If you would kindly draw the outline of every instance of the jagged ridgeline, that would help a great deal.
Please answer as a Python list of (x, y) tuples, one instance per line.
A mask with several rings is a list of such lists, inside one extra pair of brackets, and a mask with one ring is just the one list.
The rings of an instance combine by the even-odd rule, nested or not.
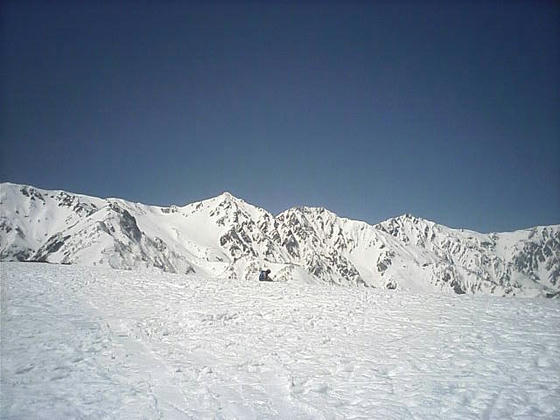
[(47, 191), (28, 186), (5, 183), (0, 185), (0, 260), (5, 261), (37, 261), (54, 263), (109, 266), (120, 269), (158, 268), (172, 273), (190, 273), (243, 281), (257, 281), (260, 268), (270, 268), (275, 282), (325, 282), (334, 284), (456, 294), (489, 294), (519, 296), (556, 296), (560, 289), (560, 225), (547, 226), (507, 233), (483, 234), (471, 231), (453, 229), (406, 214), (375, 225), (338, 217), (327, 209), (302, 207), (290, 209), (276, 216), (225, 193), (217, 197), (180, 207), (150, 206), (118, 199), (103, 199), (59, 191)]

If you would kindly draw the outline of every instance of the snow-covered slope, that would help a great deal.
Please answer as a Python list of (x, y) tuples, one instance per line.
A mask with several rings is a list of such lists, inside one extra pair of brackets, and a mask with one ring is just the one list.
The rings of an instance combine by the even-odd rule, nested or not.
[(407, 215), (391, 219), (377, 225), (341, 218), (326, 209), (303, 207), (290, 209), (276, 216), (225, 193), (217, 197), (184, 206), (158, 207), (116, 199), (102, 199), (58, 191), (47, 191), (28, 186), (5, 183), (0, 185), (0, 260), (39, 261), (130, 269), (156, 267), (171, 273), (193, 273), (254, 281), (260, 268), (271, 268), (275, 280), (285, 282), (326, 283), (445, 293), (482, 293), (523, 296), (556, 295), (560, 289), (560, 226), (539, 227), (511, 233), (485, 234), (448, 228), (429, 221)]
[(447, 283), (458, 293), (475, 293), (479, 292), (513, 294), (536, 292), (540, 290), (546, 290), (553, 296), (560, 288), (560, 225), (540, 227), (508, 233), (481, 234), (473, 231), (452, 229), (429, 221), (406, 215), (378, 224), (376, 228), (395, 237), (408, 246), (426, 252), (428, 259), (422, 262), (421, 267), (434, 283)]
[(365, 288), (257, 282), (164, 273), (159, 270), (120, 271), (103, 268), (15, 262), (0, 264), (2, 282), (0, 376), (0, 419), (150, 418), (177, 419), (513, 419), (560, 419), (560, 301), (555, 299), (497, 299), (486, 296), (444, 296)]

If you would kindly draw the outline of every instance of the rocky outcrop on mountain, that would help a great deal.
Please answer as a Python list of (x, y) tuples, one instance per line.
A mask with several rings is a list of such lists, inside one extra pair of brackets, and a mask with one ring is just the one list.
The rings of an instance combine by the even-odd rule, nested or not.
[(457, 293), (474, 293), (485, 291), (490, 293), (519, 294), (522, 289), (536, 285), (540, 285), (553, 291), (557, 289), (559, 281), (560, 231), (559, 226), (537, 227), (517, 232), (484, 234), (471, 231), (451, 229), (410, 215), (405, 215), (376, 225), (376, 228), (395, 237), (402, 242), (429, 252), (438, 258), (428, 264), (433, 268), (432, 281), (449, 283)]
[(403, 215), (372, 226), (366, 223), (342, 218), (323, 208), (300, 207), (287, 210), (276, 217), (227, 193), (207, 200), (183, 206), (157, 207), (115, 199), (103, 199), (58, 191), (47, 191), (28, 186), (5, 183), (0, 188), (0, 259), (88, 265), (104, 265), (121, 269), (155, 268), (174, 273), (198, 273), (210, 276), (254, 281), (260, 268), (271, 267), (275, 281), (327, 282), (332, 284), (457, 294), (491, 294), (513, 296), (556, 296), (560, 289), (560, 226), (537, 227), (516, 232), (485, 234), (459, 229), (453, 229), (410, 215)]

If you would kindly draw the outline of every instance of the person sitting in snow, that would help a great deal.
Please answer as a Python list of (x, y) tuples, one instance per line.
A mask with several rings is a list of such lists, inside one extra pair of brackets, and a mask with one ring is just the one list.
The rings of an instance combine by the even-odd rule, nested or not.
[(269, 276), (271, 270), (269, 269), (265, 270), (261, 270), (259, 277), (259, 281), (272, 281), (272, 280)]

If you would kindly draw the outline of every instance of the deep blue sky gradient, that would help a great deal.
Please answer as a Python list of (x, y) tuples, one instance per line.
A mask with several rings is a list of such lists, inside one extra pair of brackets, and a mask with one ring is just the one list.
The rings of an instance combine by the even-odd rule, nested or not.
[(560, 223), (560, 7), (558, 2), (374, 2), (350, 3), (297, 2), (197, 3), (179, 2), (14, 2), (1, 4), (1, 180), (106, 197), (114, 196), (150, 204), (185, 204), (227, 191), (274, 213), (296, 205), (324, 206), (342, 216), (374, 223), (406, 212), (451, 226), (486, 231), (512, 230), (537, 225)]

